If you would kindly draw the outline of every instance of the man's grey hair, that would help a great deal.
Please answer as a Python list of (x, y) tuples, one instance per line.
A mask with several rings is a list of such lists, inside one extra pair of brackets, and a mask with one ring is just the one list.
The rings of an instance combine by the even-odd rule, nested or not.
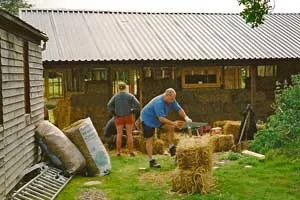
[(164, 94), (167, 95), (171, 95), (174, 96), (172, 95), (176, 96), (176, 92), (173, 88), (169, 88), (165, 90)]

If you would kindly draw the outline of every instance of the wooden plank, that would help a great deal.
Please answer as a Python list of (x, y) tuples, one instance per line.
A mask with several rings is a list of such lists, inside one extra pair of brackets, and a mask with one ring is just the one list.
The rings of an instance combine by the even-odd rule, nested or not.
[(23, 124), (23, 127), (25, 127), (25, 121), (24, 116), (19, 116), (21, 117), (16, 117), (16, 118), (4, 123), (3, 124), (5, 132), (5, 134), (7, 133), (6, 129), (8, 129), (12, 127), (17, 126), (20, 124)]
[(244, 150), (243, 149), (242, 154), (252, 156), (258, 158), (260, 160), (261, 160), (265, 159), (265, 155), (261, 154), (251, 151), (247, 150)]
[(9, 89), (13, 89), (20, 88), (24, 87), (24, 85), (23, 81), (15, 81), (13, 82), (2, 82), (2, 88)]
[(257, 66), (255, 66), (251, 65), (250, 68), (251, 85), (251, 104), (252, 108), (255, 108), (256, 100), (255, 101), (256, 87), (257, 71)]
[(24, 130), (26, 128), (25, 125), (24, 120), (22, 123), (16, 124), (16, 125), (9, 128), (5, 129), (5, 136), (10, 135), (16, 132)]
[(11, 82), (20, 81), (24, 81), (24, 79), (23, 74), (14, 74), (10, 73), (12, 74), (2, 74), (2, 82)]
[(43, 98), (43, 93), (44, 95), (43, 91), (37, 91), (39, 92), (30, 93), (30, 97), (31, 99), (36, 98)]
[(29, 63), (33, 63), (40, 64), (42, 63), (42, 58), (33, 57), (29, 57)]
[[(10, 73), (17, 74), (23, 74), (23, 68), (19, 66), (18, 65), (20, 61), (16, 61), (12, 60), (8, 61), (7, 60), (6, 58), (1, 58), (2, 66), (2, 73), (4, 74), (8, 73), (6, 74), (12, 74)], [(3, 64), (3, 60), (5, 60), (6, 64), (6, 65)]]
[(11, 59), (18, 60), (22, 61), (23, 59), (23, 54), (17, 52), (11, 51), (5, 49), (1, 49), (1, 57)]
[(44, 99), (40, 97), (36, 98), (32, 98), (31, 101), (31, 105), (34, 105), (39, 103), (44, 102)]
[(4, 146), (4, 141), (2, 138), (0, 141), (0, 158), (4, 157), (4, 149), (3, 151), (5, 144)]
[(26, 146), (30, 144), (35, 142), (35, 131), (34, 133), (35, 126), (33, 125), (31, 125), (32, 128), (25, 133), (22, 132), (18, 132), (20, 133), (19, 136), (21, 143), (24, 144), (24, 145), (26, 149)]
[(20, 160), (22, 159), (23, 155), (23, 148), (17, 148), (15, 149), (14, 149), (8, 153), (7, 154), (4, 158), (5, 162), (5, 169), (10, 168), (14, 165)]
[(41, 110), (45, 109), (44, 108), (44, 103), (40, 103), (36, 104), (31, 104), (31, 107), (32, 111)]
[(19, 109), (24, 108), (24, 104), (21, 100), (20, 102), (17, 102), (13, 104), (7, 105), (5, 105), (2, 107), (3, 113), (8, 113)]
[(36, 110), (33, 110), (31, 113), (31, 118), (32, 120), (34, 117), (35, 121), (37, 116), (38, 118), (39, 119), (43, 119), (44, 113), (44, 111), (40, 109)]
[(3, 113), (3, 121), (4, 123), (16, 118), (17, 117), (19, 117), (24, 116), (25, 112), (24, 107), (23, 107), (21, 108), (20, 108), (11, 112), (5, 113)]
[(31, 73), (31, 70), (30, 72), (30, 76), (29, 74), (30, 80), (31, 81), (42, 81), (45, 79), (40, 75), (42, 74), (35, 74)]
[(35, 51), (41, 53), (42, 52), (42, 48), (38, 45), (34, 43), (30, 42), (28, 42), (29, 46), (29, 48), (31, 51)]
[(32, 93), (37, 92), (43, 92), (44, 91), (44, 87), (42, 86), (33, 86), (33, 88), (32, 86), (30, 90)]
[[(5, 162), (9, 161), (14, 155), (15, 157), (16, 152), (17, 152), (21, 151), (23, 147), (21, 147), (21, 142), (18, 137), (18, 133), (14, 132), (16, 133), (14, 133), (9, 136), (5, 138)], [(8, 138), (11, 136), (13, 136), (18, 139), (15, 141)]]
[(2, 88), (2, 97), (4, 98), (13, 97), (17, 98), (21, 98), (21, 94), (23, 97), (24, 93), (24, 88), (18, 88), (10, 89)]
[(30, 70), (30, 74), (33, 75), (38, 75), (42, 77), (42, 79), (44, 79), (43, 76), (43, 69), (39, 68), (35, 68), (31, 67)]
[(38, 86), (43, 86), (43, 81), (39, 81), (41, 80), (37, 81), (31, 81), (30, 83), (31, 87)]
[[(24, 97), (22, 94), (20, 95), (9, 97), (4, 98), (2, 102), (4, 106), (5, 105), (9, 105), (19, 102), (24, 102)], [(16, 98), (17, 97), (19, 98)]]
[(19, 154), (22, 158), (24, 155), (24, 154), (30, 152), (33, 148), (37, 147), (36, 146), (34, 142), (34, 138), (32, 136), (32, 140), (31, 138), (30, 142), (26, 142), (26, 144), (20, 143), (14, 143), (10, 144), (10, 148), (8, 153), (7, 151), (7, 153), (4, 158), (5, 158), (5, 164), (6, 164), (11, 167), (14, 163), (16, 161), (19, 159)]
[(20, 148), (16, 150), (11, 152), (8, 160), (6, 160), (5, 165), (6, 175), (10, 176), (9, 175), (8, 170), (12, 168), (16, 165), (22, 165), (22, 163), (23, 163), (25, 159), (24, 158), (23, 148)]
[(0, 39), (3, 40), (7, 40), (8, 36), (8, 32), (5, 30), (0, 28), (0, 37), (1, 35)]
[(42, 55), (41, 51), (32, 49), (32, 47), (30, 47), (29, 50), (29, 55), (30, 57), (34, 57), (37, 58), (42, 59)]
[(30, 68), (39, 69), (43, 69), (43, 67), (42, 62), (38, 63), (34, 62), (29, 62), (30, 66)]
[(2, 66), (10, 67), (9, 69), (12, 67), (18, 67), (19, 69), (23, 69), (23, 62), (22, 60), (18, 60), (2, 57), (1, 58)]
[(8, 194), (19, 182), (23, 177), (21, 177), (22, 173), (28, 166), (25, 166), (23, 162), (19, 162), (21, 163), (16, 163), (16, 165), (11, 167), (11, 168), (6, 171), (6, 178), (5, 182), (6, 188), (6, 194)]
[(44, 112), (40, 113), (39, 113), (35, 112), (37, 113), (31, 115), (31, 122), (34, 123), (38, 122), (39, 121), (44, 119)]
[(9, 41), (4, 40), (0, 40), (1, 45), (0, 43), (2, 49), (13, 51), (18, 53), (22, 53), (22, 51), (23, 53), (22, 46), (20, 46), (14, 43), (9, 42)]

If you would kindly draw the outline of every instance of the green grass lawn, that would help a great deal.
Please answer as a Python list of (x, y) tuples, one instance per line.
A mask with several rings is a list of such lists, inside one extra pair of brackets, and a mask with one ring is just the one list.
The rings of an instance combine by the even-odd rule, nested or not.
[[(283, 156), (267, 156), (266, 161), (259, 161), (250, 157), (241, 156), (237, 160), (228, 162), (224, 165), (214, 171), (215, 186), (209, 193), (204, 195), (196, 194), (191, 195), (187, 194), (177, 194), (171, 191), (171, 180), (170, 175), (175, 168), (174, 158), (162, 155), (156, 157), (163, 167), (160, 169), (149, 169), (146, 155), (140, 154), (136, 157), (131, 157), (124, 155), (121, 157), (116, 157), (112, 152), (111, 156), (112, 166), (112, 170), (111, 174), (103, 177), (83, 177), (77, 176), (67, 185), (57, 198), (57, 200), (73, 200), (78, 199), (80, 193), (90, 188), (95, 188), (100, 190), (105, 194), (108, 199), (117, 200), (170, 200), (179, 199), (194, 200), (198, 199), (205, 200), (274, 200), (300, 200), (300, 161), (295, 159), (294, 160)], [(85, 182), (98, 180), (102, 184), (91, 186), (84, 186)], [(225, 158), (224, 154), (218, 154), (218, 158)], [(244, 165), (252, 165), (252, 168), (245, 168)], [(146, 168), (146, 170), (141, 170), (138, 168)]]

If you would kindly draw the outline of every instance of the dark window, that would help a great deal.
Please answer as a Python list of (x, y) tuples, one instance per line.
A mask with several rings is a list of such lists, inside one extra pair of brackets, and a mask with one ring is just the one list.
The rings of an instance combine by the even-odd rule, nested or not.
[(217, 81), (216, 75), (215, 74), (213, 75), (201, 75), (195, 74), (197, 75), (186, 75), (185, 78), (185, 83), (188, 84), (199, 84), (212, 83), (216, 83)]
[(221, 73), (221, 67), (217, 66), (214, 66), (210, 67), (188, 67), (183, 70), (182, 75), (182, 87), (185, 88), (195, 88), (214, 87), (220, 87)]
[(24, 42), (23, 45), (23, 61), (24, 79), (24, 89), (25, 109), (25, 113), (30, 113), (30, 87), (29, 70), (29, 61), (28, 46), (28, 42)]
[(85, 76), (85, 81), (107, 81), (108, 77), (108, 69), (104, 68), (94, 68), (96, 69), (92, 69), (88, 71), (87, 72)]

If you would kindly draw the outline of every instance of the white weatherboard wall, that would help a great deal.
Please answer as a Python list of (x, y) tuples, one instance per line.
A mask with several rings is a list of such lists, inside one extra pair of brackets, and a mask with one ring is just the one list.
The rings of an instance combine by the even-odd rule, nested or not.
[(44, 114), (43, 87), (43, 78), (42, 55), (40, 46), (29, 41), (28, 44), (29, 75), (30, 83), (30, 105), (31, 111), (29, 114), (25, 114), (24, 92), (23, 51), (23, 45), (25, 40), (21, 37), (0, 28), (0, 65), (1, 69), (0, 74), (1, 86), (2, 109), (2, 122), (0, 122), (0, 200), (5, 199), (5, 195), (11, 191), (23, 176), (23, 171), (35, 163), (37, 156), (37, 149), (34, 140), (34, 124), (43, 118)]

